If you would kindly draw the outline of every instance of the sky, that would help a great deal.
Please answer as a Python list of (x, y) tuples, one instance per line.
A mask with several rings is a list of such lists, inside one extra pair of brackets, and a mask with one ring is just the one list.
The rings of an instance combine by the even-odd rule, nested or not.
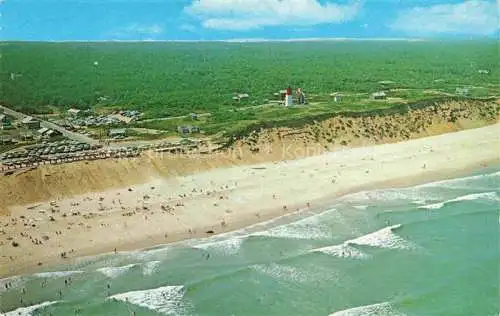
[(327, 38), (494, 38), (498, 39), (499, 32), (500, 0), (281, 0), (0, 0), (0, 40), (56, 41), (89, 40), (97, 41), (112, 40), (233, 40)]

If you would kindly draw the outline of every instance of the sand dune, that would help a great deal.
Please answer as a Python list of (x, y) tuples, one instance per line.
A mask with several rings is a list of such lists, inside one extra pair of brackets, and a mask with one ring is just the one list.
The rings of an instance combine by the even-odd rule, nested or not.
[(342, 150), (349, 148), (404, 141), (493, 124), (498, 120), (499, 110), (499, 100), (495, 101), (450, 101), (412, 110), (405, 114), (394, 114), (383, 116), (374, 115), (365, 117), (334, 117), (299, 128), (273, 128), (255, 132), (237, 141), (231, 149), (217, 154), (192, 156), (180, 155), (162, 155), (155, 153), (149, 153), (137, 158), (80, 162), (62, 165), (40, 167), (34, 170), (16, 175), (0, 178), (0, 214), (5, 214), (9, 206), (67, 197), (90, 192), (99, 192), (109, 189), (145, 183), (154, 179), (191, 174), (219, 167), (223, 167), (280, 161), (320, 155), (327, 152)]

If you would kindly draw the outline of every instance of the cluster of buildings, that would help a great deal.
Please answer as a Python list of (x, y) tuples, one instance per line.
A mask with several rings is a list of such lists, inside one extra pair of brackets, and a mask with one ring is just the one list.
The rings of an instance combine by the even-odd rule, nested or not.
[(71, 125), (71, 127), (78, 129), (80, 127), (86, 126), (87, 127), (92, 127), (107, 126), (123, 124), (123, 123), (128, 124), (133, 121), (137, 120), (142, 116), (141, 112), (134, 110), (126, 110), (118, 111), (112, 114), (106, 115), (94, 115), (88, 110), (83, 111), (78, 109), (72, 109), (67, 110), (67, 120), (69, 124), (65, 124), (66, 126)]
[(30, 116), (25, 117), (19, 120), (13, 121), (6, 115), (0, 113), (0, 130), (5, 130), (0, 137), (0, 144), (2, 145), (27, 141), (49, 139), (55, 136), (62, 135), (59, 131), (47, 128), (41, 128), (41, 124), (40, 120)]
[(7, 174), (11, 171), (24, 168), (31, 168), (49, 164), (57, 164), (85, 160), (91, 160), (113, 158), (124, 158), (137, 157), (141, 152), (136, 148), (123, 147), (121, 148), (103, 149), (96, 145), (91, 145), (83, 143), (79, 143), (74, 141), (62, 141), (51, 143), (34, 145), (21, 150), (0, 155), (0, 172)]

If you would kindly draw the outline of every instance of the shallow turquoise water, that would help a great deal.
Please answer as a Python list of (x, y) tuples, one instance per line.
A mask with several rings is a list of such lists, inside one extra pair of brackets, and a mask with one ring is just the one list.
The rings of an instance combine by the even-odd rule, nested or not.
[[(322, 315), (499, 315), (499, 233), (500, 167), (461, 178), (407, 188), (362, 192), (338, 199), (328, 210), (295, 214), (235, 232), (206, 239), (183, 242), (142, 251), (105, 255), (95, 258), (88, 258), (75, 265), (53, 268), (57, 272), (28, 275), (0, 281), (0, 311), (15, 311), (6, 315), (103, 315), (211, 315)], [(11, 282), (13, 287), (5, 291), (4, 282)]]

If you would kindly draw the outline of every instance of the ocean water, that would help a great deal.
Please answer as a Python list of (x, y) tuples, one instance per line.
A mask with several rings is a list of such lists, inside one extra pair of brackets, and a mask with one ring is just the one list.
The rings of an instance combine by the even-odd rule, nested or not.
[[(300, 212), (234, 232), (203, 239), (186, 241), (139, 251), (105, 255), (83, 259), (72, 265), (55, 267), (44, 272), (0, 280), (0, 315), (10, 315), (170, 315), (174, 316), (277, 315), (337, 316), (345, 315), (499, 315), (499, 244), (500, 168), (491, 168), (465, 177), (406, 188), (361, 192), (340, 198), (327, 209)], [(12, 286), (5, 290), (5, 282), (10, 282)]]

